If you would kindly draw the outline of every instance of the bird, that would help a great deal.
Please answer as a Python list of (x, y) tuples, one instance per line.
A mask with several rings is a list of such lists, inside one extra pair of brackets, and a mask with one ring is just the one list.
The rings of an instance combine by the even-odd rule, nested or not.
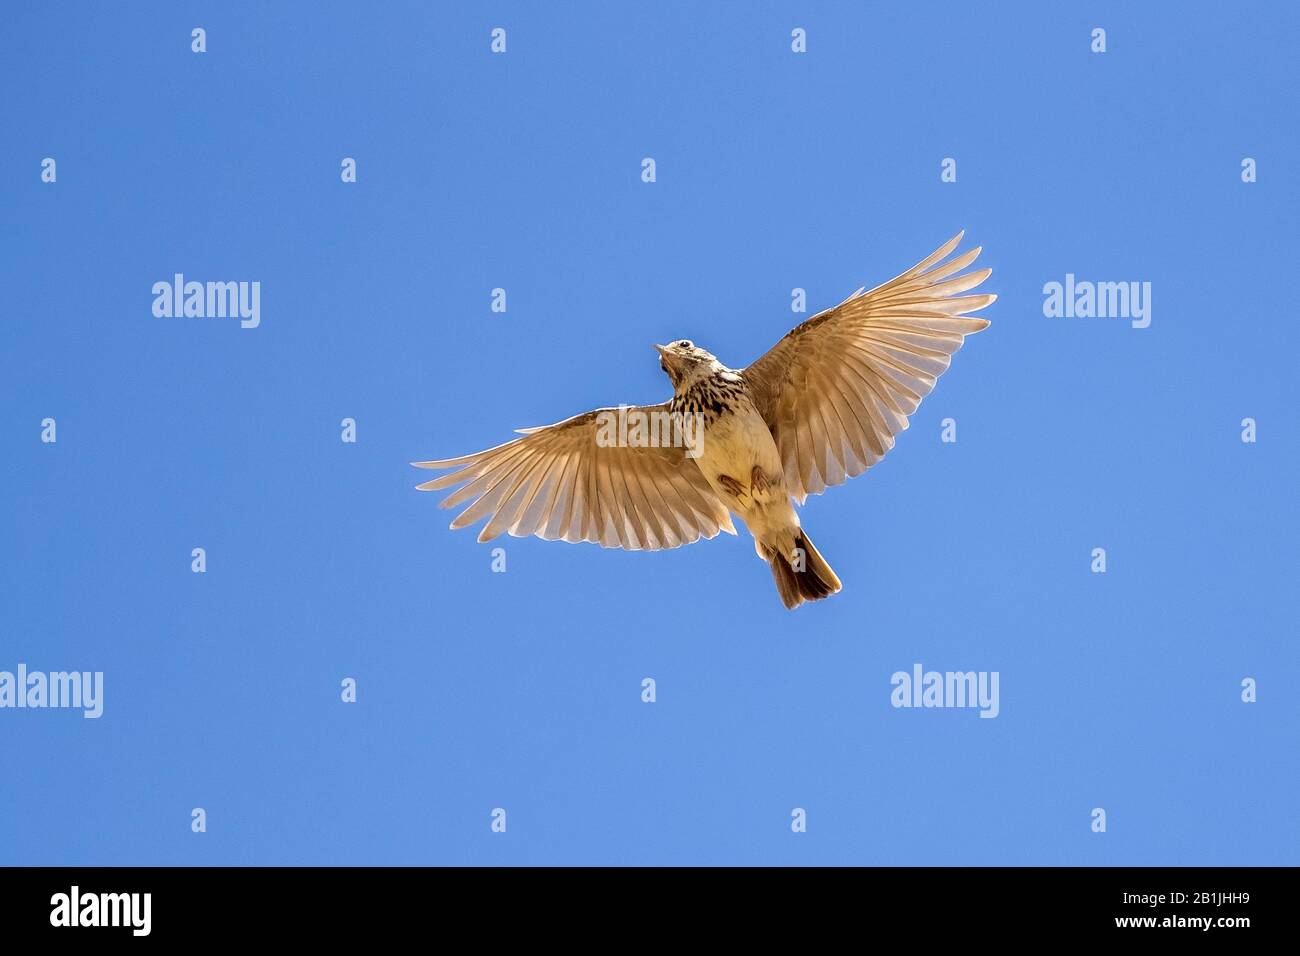
[(671, 400), (652, 406), (624, 405), (593, 410), (550, 425), (516, 430), (522, 437), (463, 457), (410, 463), (416, 467), (448, 472), (416, 486), (421, 491), (455, 488), (440, 504), (445, 508), (468, 505), (449, 525), (455, 530), (488, 518), (477, 540), (484, 543), (505, 533), (636, 550), (665, 550), (736, 531), (731, 516), (740, 518), (753, 538), (756, 554), (768, 563), (779, 595), (787, 610), (840, 592), (843, 584), (802, 527), (795, 505), (880, 463), (967, 336), (987, 328), (989, 320), (971, 316), (997, 300), (993, 293), (969, 294), (990, 276), (991, 268), (965, 271), (982, 252), (978, 246), (949, 259), (964, 238), (964, 230), (905, 272), (869, 291), (863, 286), (838, 305), (806, 319), (748, 367), (732, 369), (688, 338), (654, 346), (674, 392)]

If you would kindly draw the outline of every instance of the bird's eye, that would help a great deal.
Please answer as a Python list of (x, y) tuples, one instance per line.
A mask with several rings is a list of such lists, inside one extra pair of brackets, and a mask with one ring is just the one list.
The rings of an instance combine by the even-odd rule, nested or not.
[(682, 340), (676, 344), (681, 348), (688, 349), (692, 348), (692, 343), (688, 340)]

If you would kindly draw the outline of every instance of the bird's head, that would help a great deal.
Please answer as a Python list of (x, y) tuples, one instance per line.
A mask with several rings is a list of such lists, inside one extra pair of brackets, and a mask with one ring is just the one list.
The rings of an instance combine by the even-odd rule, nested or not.
[(696, 345), (690, 340), (682, 339), (667, 345), (654, 345), (660, 356), (660, 365), (672, 382), (675, 389), (679, 389), (712, 370), (717, 364), (717, 358), (706, 350)]

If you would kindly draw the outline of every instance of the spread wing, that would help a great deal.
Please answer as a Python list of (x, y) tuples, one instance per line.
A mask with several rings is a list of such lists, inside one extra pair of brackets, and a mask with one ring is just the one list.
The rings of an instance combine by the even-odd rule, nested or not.
[(992, 272), (987, 268), (959, 275), (982, 251), (978, 246), (944, 263), (965, 234), (961, 232), (928, 257), (898, 277), (870, 291), (859, 290), (842, 303), (803, 322), (743, 372), (751, 397), (775, 438), (790, 491), (799, 502), (859, 474), (881, 460), (947, 366), (967, 335), (988, 327), (988, 320), (965, 316), (995, 302), (995, 294), (961, 295), (981, 284)]
[[(728, 512), (683, 447), (617, 447), (601, 436), (602, 414), (617, 416), (619, 409), (598, 409), (546, 427), (519, 430), (526, 436), (481, 452), (455, 459), (414, 463), (417, 467), (456, 470), (417, 486), (422, 491), (462, 486), (440, 503), (445, 509), (469, 503), (450, 525), (454, 530), (491, 516), (477, 539), (483, 543), (505, 532), (518, 537), (536, 535), (548, 540), (586, 541), (633, 550), (655, 550), (672, 548), (714, 536), (721, 530), (736, 534)], [(667, 404), (627, 409), (626, 413), (667, 413)]]

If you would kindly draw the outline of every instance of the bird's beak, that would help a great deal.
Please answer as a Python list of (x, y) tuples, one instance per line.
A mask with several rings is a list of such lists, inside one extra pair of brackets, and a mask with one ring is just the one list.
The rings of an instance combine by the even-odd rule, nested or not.
[(681, 357), (668, 350), (666, 346), (655, 344), (654, 347), (659, 354), (660, 358), (659, 364), (661, 368), (670, 378), (675, 384), (680, 373)]

